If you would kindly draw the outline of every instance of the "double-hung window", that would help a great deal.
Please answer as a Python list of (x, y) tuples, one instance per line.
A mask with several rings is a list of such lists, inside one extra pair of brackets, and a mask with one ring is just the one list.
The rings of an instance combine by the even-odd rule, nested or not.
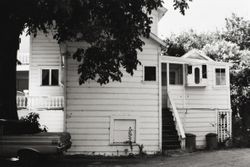
[(218, 86), (222, 85), (226, 85), (226, 72), (225, 68), (215, 68), (215, 75), (216, 85)]
[(42, 69), (42, 80), (41, 85), (44, 86), (58, 86), (59, 84), (59, 70), (57, 69)]

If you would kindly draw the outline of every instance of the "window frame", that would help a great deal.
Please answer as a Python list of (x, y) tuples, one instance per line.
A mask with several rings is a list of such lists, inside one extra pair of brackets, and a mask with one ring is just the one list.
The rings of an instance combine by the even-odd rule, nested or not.
[[(185, 85), (185, 65), (183, 63), (169, 62), (168, 65), (169, 66), (168, 69), (168, 82), (169, 86), (181, 86), (181, 87)], [(171, 79), (170, 73), (173, 72), (174, 72), (176, 76), (176, 71), (171, 71), (170, 68), (171, 63), (172, 64), (177, 64), (182, 66), (182, 71), (181, 69), (182, 75), (182, 77), (179, 77), (182, 79), (182, 83), (180, 84), (171, 84), (170, 79), (171, 81), (170, 77)], [(176, 81), (176, 78), (175, 79)]]
[[(214, 78), (213, 76), (214, 80), (214, 87), (217, 88), (224, 88), (229, 86), (229, 79), (228, 72), (229, 72), (227, 67), (223, 66), (215, 66), (213, 69)], [(217, 85), (216, 82), (216, 69), (225, 69), (225, 84), (223, 85)]]
[(136, 129), (135, 136), (135, 142), (132, 144), (135, 145), (139, 143), (140, 143), (139, 128), (140, 130), (140, 120), (138, 116), (122, 115), (113, 115), (111, 116), (110, 117), (110, 138), (109, 145), (116, 146), (127, 146), (130, 144), (128, 143), (121, 143), (115, 142), (115, 143), (113, 142), (114, 132), (114, 124), (115, 120), (135, 120), (135, 131)]
[[(60, 86), (60, 79), (61, 75), (60, 77), (61, 72), (59, 67), (41, 67), (40, 70), (40, 86), (43, 87), (56, 87)], [(43, 85), (42, 82), (42, 76), (43, 78), (42, 73), (43, 70), (49, 70), (49, 85)], [(52, 85), (52, 70), (58, 70), (58, 84), (56, 85)]]
[[(143, 65), (142, 69), (143, 67), (142, 73), (143, 71), (143, 82), (149, 83), (154, 82), (158, 82), (158, 76), (157, 78), (158, 74), (157, 76), (158, 71), (157, 70), (157, 66), (155, 65)], [(155, 80), (145, 80), (145, 71), (146, 73), (145, 68), (147, 67), (154, 67), (155, 69)]]

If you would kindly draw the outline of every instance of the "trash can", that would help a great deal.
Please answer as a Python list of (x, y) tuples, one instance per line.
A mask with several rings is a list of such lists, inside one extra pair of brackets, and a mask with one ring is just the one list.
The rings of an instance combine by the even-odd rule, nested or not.
[(190, 152), (194, 152), (196, 149), (196, 135), (189, 133), (187, 133), (185, 134), (186, 138), (185, 144), (186, 148), (186, 151)]
[(213, 150), (218, 148), (218, 145), (217, 134), (213, 133), (208, 133), (206, 136), (206, 145), (208, 150)]

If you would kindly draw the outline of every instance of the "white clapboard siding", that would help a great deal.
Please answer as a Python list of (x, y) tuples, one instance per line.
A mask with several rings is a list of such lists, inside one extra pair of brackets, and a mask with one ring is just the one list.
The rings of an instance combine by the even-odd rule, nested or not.
[(29, 95), (34, 96), (62, 96), (63, 94), (63, 87), (61, 83), (60, 82), (60, 76), (59, 79), (59, 86), (41, 86), (41, 70), (44, 68), (54, 68), (59, 69), (59, 75), (62, 75), (61, 66), (60, 68), (61, 62), (61, 57), (59, 45), (56, 40), (54, 40), (51, 34), (44, 35), (43, 33), (39, 32), (36, 37), (31, 37), (31, 50), (30, 63), (29, 84)]
[[(215, 86), (214, 84), (215, 80), (214, 71), (215, 66), (209, 65), (207, 67), (208, 72), (207, 75), (208, 75), (207, 86), (205, 87), (187, 87), (183, 85), (181, 86), (173, 85), (169, 85), (169, 90), (178, 109), (179, 108), (220, 108), (224, 109), (230, 107), (229, 95), (230, 91), (229, 86), (220, 87), (220, 88)], [(163, 88), (162, 97), (163, 95), (163, 107), (166, 103), (166, 89)]]
[[(157, 66), (157, 82), (143, 82), (143, 66), (138, 66), (138, 70), (134, 73), (133, 77), (125, 72), (121, 82), (110, 82), (109, 84), (100, 86), (99, 84), (94, 81), (90, 81), (80, 86), (78, 82), (79, 76), (77, 73), (77, 62), (71, 58), (67, 58), (66, 65), (67, 70), (66, 75), (66, 110), (67, 114), (66, 118), (66, 130), (71, 133), (73, 142), (72, 148), (69, 151), (70, 154), (98, 154), (113, 155), (118, 153), (125, 155), (124, 149), (130, 150), (129, 146), (116, 146), (110, 145), (111, 116), (128, 116), (131, 118), (138, 118), (140, 121), (140, 125), (136, 125), (136, 131), (138, 134), (140, 139), (138, 144), (143, 144), (147, 153), (154, 153), (159, 151), (159, 113), (158, 68), (158, 52), (159, 48), (158, 44), (151, 40), (145, 40), (144, 51), (137, 56), (143, 65)], [(68, 43), (67, 47), (70, 52), (74, 52), (78, 46), (86, 46), (86, 43)], [(133, 150), (138, 151), (137, 145)]]
[(18, 110), (18, 114), (19, 118), (20, 118), (27, 115), (32, 112), (37, 113), (38, 113), (40, 118), (39, 121), (40, 125), (45, 126), (48, 128), (48, 132), (63, 132), (63, 128), (64, 128), (63, 124), (64, 120), (64, 111), (60, 110), (27, 110), (23, 109), (25, 110)]
[(195, 109), (183, 110), (179, 109), (180, 116), (184, 127), (185, 133), (191, 133), (195, 135), (196, 135), (196, 142), (197, 148), (205, 148), (206, 144), (206, 140), (205, 135), (209, 133), (216, 133), (216, 129), (217, 125), (216, 126), (217, 121), (217, 117), (216, 114), (217, 114), (216, 110), (204, 109)]

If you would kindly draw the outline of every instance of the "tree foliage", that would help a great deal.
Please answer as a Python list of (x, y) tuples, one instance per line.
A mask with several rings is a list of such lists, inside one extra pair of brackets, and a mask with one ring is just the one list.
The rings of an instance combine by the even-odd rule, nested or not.
[[(217, 61), (231, 62), (233, 65), (230, 70), (231, 102), (234, 116), (238, 114), (243, 117), (246, 117), (247, 113), (250, 116), (249, 110), (250, 108), (250, 56), (250, 21), (236, 15), (232, 14), (231, 18), (225, 18), (226, 22), (225, 29), (221, 31), (206, 33), (201, 33), (199, 34), (192, 30), (187, 32), (183, 32), (179, 35), (173, 35), (169, 38), (166, 39), (167, 45), (166, 50), (164, 50), (165, 54), (172, 56), (180, 55), (180, 56), (193, 49), (198, 49), (204, 51), (206, 55)], [(250, 124), (250, 118), (249, 116), (249, 126)]]
[(237, 69), (240, 62), (241, 53), (240, 48), (237, 44), (223, 40), (219, 40), (221, 41), (215, 41), (209, 44), (207, 44), (202, 48), (202, 52), (203, 50), (205, 54), (211, 58), (216, 61), (220, 61), (234, 63), (232, 64), (237, 65)]
[(242, 17), (240, 17), (233, 13), (231, 17), (230, 18), (226, 18), (226, 29), (223, 33), (221, 37), (227, 41), (229, 41), (235, 43), (239, 46), (241, 50), (248, 49), (250, 49), (250, 20), (246, 20)]
[[(27, 28), (27, 33), (36, 35), (39, 30), (45, 33), (53, 30), (54, 38), (61, 44), (67, 41), (84, 41), (89, 44), (87, 48), (78, 48), (73, 57), (80, 62), (78, 73), (80, 74), (79, 83), (81, 84), (90, 79), (94, 79), (101, 84), (105, 84), (111, 81), (121, 81), (122, 73), (120, 69), (123, 68), (132, 75), (139, 62), (137, 58), (137, 52), (142, 50), (144, 43), (141, 37), (149, 37), (152, 20), (150, 16), (151, 12), (162, 6), (162, 0), (112, 0), (108, 1), (104, 0), (24, 0), (20, 1), (16, 0), (2, 0), (0, 4), (3, 10), (0, 11), (0, 18), (2, 23), (0, 28), (1, 40), (5, 42), (1, 46), (0, 67), (0, 74), (2, 78), (5, 78), (5, 82), (0, 82), (1, 93), (0, 96), (0, 118), (6, 118), (17, 119), (16, 104), (16, 54), (19, 43), (19, 37), (23, 30)], [(182, 13), (188, 8), (188, 0), (174, 0), (174, 7)]]
[(220, 39), (219, 34), (218, 32), (213, 33), (198, 33), (191, 29), (192, 30), (186, 31), (188, 32), (183, 32), (178, 35), (173, 34), (168, 38), (165, 40), (167, 44), (167, 46), (165, 52), (166, 53), (171, 56), (181, 56), (193, 49), (201, 49), (206, 45), (216, 41)]

